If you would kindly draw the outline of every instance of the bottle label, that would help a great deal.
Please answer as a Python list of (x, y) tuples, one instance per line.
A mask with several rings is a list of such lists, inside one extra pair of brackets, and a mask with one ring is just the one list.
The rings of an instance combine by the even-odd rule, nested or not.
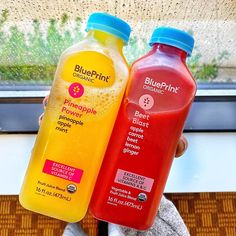
[(72, 54), (71, 56), (67, 57), (60, 73), (62, 79), (68, 82), (73, 83), (78, 83), (84, 85), (96, 87), (100, 88), (109, 87), (113, 85), (115, 78), (115, 74), (112, 60), (106, 56), (100, 53), (93, 51), (84, 51)]
[(159, 94), (163, 94), (168, 93), (178, 94), (181, 89), (180, 86), (172, 85), (172, 83), (167, 83), (163, 81), (156, 81), (153, 79), (147, 76), (144, 81), (143, 89), (152, 92)]
[[(116, 93), (112, 88), (116, 86), (114, 65), (111, 59), (103, 54), (95, 51), (84, 51), (76, 53), (70, 55), (63, 61), (58, 69), (57, 77), (62, 79), (55, 84), (53, 90), (51, 91), (53, 106), (60, 104), (60, 112), (58, 113), (58, 117), (55, 129), (63, 133), (70, 133), (74, 128), (74, 132), (78, 132), (76, 128), (86, 125), (87, 122), (93, 120), (98, 117), (105, 114), (111, 107), (112, 103), (114, 103), (114, 96)], [(62, 94), (59, 98), (58, 94)]]
[[(128, 131), (125, 137), (125, 141), (123, 144), (122, 149), (122, 153), (123, 155), (132, 156), (139, 156), (140, 152), (142, 149), (143, 143), (145, 139), (145, 136), (150, 129), (150, 116), (149, 114), (145, 114), (142, 109), (139, 108), (139, 107), (132, 104), (128, 104), (126, 109), (131, 121), (130, 125), (127, 127)], [(143, 107), (146, 104), (151, 104), (149, 103), (142, 103)], [(145, 95), (144, 95), (140, 97), (147, 96)]]
[(154, 179), (143, 176), (138, 174), (120, 169), (118, 169), (115, 177), (115, 181), (114, 182), (134, 188), (144, 191), (149, 192), (151, 191), (154, 180)]
[[(98, 165), (101, 157), (99, 152), (103, 153), (104, 140), (108, 138), (110, 127), (115, 118), (112, 114), (118, 110), (118, 101), (121, 100), (121, 92), (124, 87), (123, 77), (119, 77), (115, 73), (113, 61), (108, 57), (103, 54), (93, 51), (81, 51), (83, 52), (74, 53), (61, 60), (56, 73), (56, 79), (52, 88), (47, 108), (42, 122), (43, 132), (40, 128), (40, 138), (45, 147), (44, 158), (41, 162), (40, 169), (42, 172), (35, 186), (35, 193), (44, 197), (53, 198), (57, 198), (61, 200), (71, 202), (75, 201), (79, 202), (83, 195), (77, 194), (79, 188), (81, 192), (88, 191), (83, 182), (90, 182), (92, 178), (92, 172), (89, 164)], [(103, 138), (98, 140), (98, 136)]]
[(62, 163), (57, 162), (47, 159), (45, 162), (43, 169), (43, 172), (47, 174), (55, 176), (69, 181), (77, 183), (80, 183), (83, 172), (83, 170), (75, 168), (76, 167), (69, 166)]
[[(113, 134), (110, 143), (116, 143), (111, 149), (107, 148), (108, 157), (111, 156), (116, 164), (112, 176), (112, 180), (109, 185), (105, 201), (109, 207), (111, 206), (120, 208), (120, 212), (128, 209), (124, 208), (133, 208), (129, 212), (132, 216), (135, 208), (144, 217), (146, 217), (152, 206), (154, 199), (160, 197), (164, 188), (164, 183), (163, 178), (169, 171), (173, 158), (178, 139), (182, 131), (183, 125), (190, 107), (192, 99), (194, 95), (194, 88), (191, 83), (186, 83), (181, 76), (171, 71), (164, 71), (149, 70), (144, 73), (137, 70), (130, 76), (133, 81), (128, 87), (126, 96), (121, 106), (116, 125), (113, 130)], [(115, 148), (115, 152), (109, 151)], [(105, 165), (107, 165), (105, 158)]]

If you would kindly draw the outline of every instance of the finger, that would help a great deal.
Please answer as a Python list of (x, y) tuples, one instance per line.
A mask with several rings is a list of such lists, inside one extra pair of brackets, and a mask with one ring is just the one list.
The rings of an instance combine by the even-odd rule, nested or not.
[(43, 113), (39, 116), (38, 121), (39, 127), (41, 123), (44, 115), (44, 113)]
[(179, 140), (178, 143), (176, 150), (175, 157), (179, 157), (183, 155), (186, 150), (188, 146), (188, 142), (184, 135), (182, 135)]
[(43, 100), (42, 104), (43, 102), (43, 105), (44, 111), (48, 103), (49, 95), (47, 95)]

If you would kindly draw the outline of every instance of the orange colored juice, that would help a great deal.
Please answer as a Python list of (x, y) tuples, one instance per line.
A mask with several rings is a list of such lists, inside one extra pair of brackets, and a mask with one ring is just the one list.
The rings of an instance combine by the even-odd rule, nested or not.
[(104, 13), (95, 13), (90, 16), (87, 26), (88, 33), (84, 40), (68, 49), (63, 53), (59, 61), (48, 104), (36, 140), (20, 194), (20, 202), (27, 209), (69, 222), (75, 222), (81, 220), (86, 213), (99, 170), (123, 95), (128, 77), (128, 67), (122, 52), (122, 47), (129, 40), (130, 28), (127, 23), (117, 18)]

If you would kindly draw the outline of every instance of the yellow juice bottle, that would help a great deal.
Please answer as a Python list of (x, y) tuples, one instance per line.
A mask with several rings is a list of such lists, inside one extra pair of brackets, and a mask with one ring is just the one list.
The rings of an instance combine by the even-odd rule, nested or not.
[(86, 213), (91, 196), (116, 117), (124, 92), (128, 76), (128, 67), (121, 48), (127, 43), (131, 31), (129, 25), (121, 19), (105, 13), (93, 13), (89, 18), (86, 29), (87, 35), (82, 41), (66, 50), (62, 55), (59, 61), (51, 91), (47, 108), (39, 130), (19, 197), (21, 205), (30, 210), (65, 221), (74, 222), (81, 220)]

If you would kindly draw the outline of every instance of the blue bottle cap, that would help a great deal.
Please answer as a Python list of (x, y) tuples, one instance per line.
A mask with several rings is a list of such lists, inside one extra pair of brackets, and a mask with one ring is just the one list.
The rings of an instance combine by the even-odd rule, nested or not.
[(118, 37), (124, 41), (127, 45), (131, 31), (131, 29), (129, 25), (124, 21), (116, 17), (106, 13), (97, 12), (90, 15), (87, 23), (86, 30), (87, 31), (91, 29), (104, 31), (112, 34)]
[(167, 27), (160, 27), (155, 29), (150, 40), (149, 45), (151, 46), (155, 43), (159, 43), (168, 45), (176, 47), (185, 51), (185, 53), (186, 51), (188, 56), (191, 56), (194, 44), (194, 38), (189, 34), (181, 30), (173, 28)]

